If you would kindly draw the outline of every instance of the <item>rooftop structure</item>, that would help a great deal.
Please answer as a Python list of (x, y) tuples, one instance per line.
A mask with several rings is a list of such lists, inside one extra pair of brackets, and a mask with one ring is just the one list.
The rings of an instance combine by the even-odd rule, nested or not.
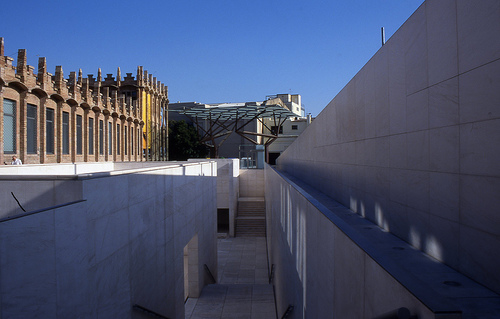
[[(280, 128), (288, 119), (299, 117), (303, 112), (296, 102), (300, 103), (300, 95), (279, 94), (275, 96), (269, 96), (266, 101), (238, 103), (203, 104), (194, 102), (190, 103), (172, 103), (169, 110), (180, 115), (171, 115), (171, 119), (182, 119), (181, 115), (197, 127), (202, 142), (212, 148), (211, 157), (217, 157), (221, 156), (228, 157), (241, 157), (241, 149), (245, 144), (256, 145), (263, 145), (266, 156), (268, 160), (268, 148), (273, 142), (282, 137), (280, 131), (273, 128)], [(220, 150), (232, 133), (241, 137), (241, 141), (230, 141), (231, 147)], [(289, 134), (287, 138), (297, 137)]]

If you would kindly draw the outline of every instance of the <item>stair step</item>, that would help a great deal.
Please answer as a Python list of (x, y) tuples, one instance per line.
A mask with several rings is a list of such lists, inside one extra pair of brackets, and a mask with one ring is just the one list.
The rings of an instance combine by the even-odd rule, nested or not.
[(265, 199), (261, 197), (240, 197), (238, 200), (238, 206), (235, 227), (235, 236), (260, 237), (266, 237), (265, 208)]

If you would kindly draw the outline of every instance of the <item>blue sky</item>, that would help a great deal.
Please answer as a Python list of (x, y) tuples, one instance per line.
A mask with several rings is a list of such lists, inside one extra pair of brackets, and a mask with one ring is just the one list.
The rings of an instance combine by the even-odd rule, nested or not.
[(104, 74), (114, 73), (119, 66), (123, 74), (130, 73), (136, 74), (137, 66), (141, 65), (169, 87), (169, 101), (195, 101), (205, 103), (259, 101), (272, 94), (283, 93), (300, 94), (307, 113), (317, 115), (360, 69), (381, 46), (380, 27), (385, 27), (387, 40), (421, 4), (424, 0), (371, 0), (331, 1), (262, 0), (242, 1), (238, 0), (120, 1), (95, 1), (32, 0), (28, 1), (7, 1), (1, 5), (0, 36), (5, 38), (5, 54), (16, 58), (18, 49), (27, 48), (29, 64), (37, 67), (38, 56), (46, 56), (50, 73), (54, 72), (56, 65), (62, 65), (65, 75), (82, 68), (84, 74), (96, 74), (99, 66)]

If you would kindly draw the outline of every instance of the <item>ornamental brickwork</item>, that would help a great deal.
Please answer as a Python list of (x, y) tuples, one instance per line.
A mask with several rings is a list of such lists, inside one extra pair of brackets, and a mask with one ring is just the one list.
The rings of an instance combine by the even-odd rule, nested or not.
[(37, 72), (34, 67), (27, 64), (26, 49), (18, 49), (17, 66), (13, 65), (14, 59), (4, 55), (4, 39), (0, 38), (0, 163), (10, 163), (12, 155), (16, 155), (26, 164), (84, 162), (166, 160), (167, 144), (166, 128), (168, 103), (168, 87), (139, 66), (135, 77), (129, 72), (123, 78), (119, 67), (116, 76), (108, 74), (104, 78), (99, 68), (96, 78), (91, 74), (83, 78), (81, 68), (78, 72), (71, 72), (68, 78), (64, 78), (62, 66), (57, 66), (54, 75), (47, 72), (47, 63), (44, 57), (39, 58)]

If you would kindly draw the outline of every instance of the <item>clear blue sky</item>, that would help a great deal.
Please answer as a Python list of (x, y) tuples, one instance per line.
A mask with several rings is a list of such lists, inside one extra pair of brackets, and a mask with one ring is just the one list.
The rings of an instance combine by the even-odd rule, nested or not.
[(353, 0), (349, 1), (293, 0), (221, 0), (95, 1), (31, 0), (27, 1), (5, 1), (0, 8), (0, 36), (5, 38), (5, 54), (16, 58), (18, 48), (27, 49), (29, 64), (36, 67), (39, 55), (47, 58), (49, 72), (53, 73), (56, 65), (62, 65), (66, 79), (70, 72), (82, 68), (84, 74), (96, 74), (100, 66), (104, 75), (108, 73), (116, 74), (117, 67), (121, 67), (122, 74), (133, 72), (134, 77), (139, 64), (168, 86), (170, 101), (195, 101), (205, 103), (259, 101), (271, 94), (282, 93), (300, 94), (307, 113), (317, 115), (360, 69), (381, 46), (380, 27), (385, 26), (387, 40), (421, 4), (424, 0)]

